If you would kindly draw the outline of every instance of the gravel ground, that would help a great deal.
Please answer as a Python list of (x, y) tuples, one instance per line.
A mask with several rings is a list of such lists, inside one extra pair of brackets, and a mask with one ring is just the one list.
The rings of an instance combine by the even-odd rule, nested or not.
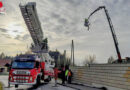
[(20, 85), (17, 89), (13, 86), (15, 85), (11, 85), (10, 89), (9, 87), (8, 89), (8, 76), (6, 75), (7, 76), (0, 75), (0, 83), (1, 81), (4, 85), (4, 90), (77, 90), (69, 87), (68, 87), (60, 85), (57, 86), (59, 87), (54, 87), (54, 81), (52, 80), (49, 84), (42, 82), (44, 83), (42, 83), (37, 87), (35, 87), (31, 85), (30, 86), (28, 85)]
[(54, 86), (54, 81), (52, 78), (52, 81), (48, 83), (48, 84), (43, 82), (37, 87), (35, 87), (31, 85), (21, 85), (17, 88), (13, 87), (15, 86), (13, 85), (12, 84), (10, 88), (8, 88), (8, 75), (0, 75), (0, 83), (1, 81), (4, 85), (4, 90), (98, 90), (100, 89), (85, 86), (73, 84), (69, 84), (63, 85), (59, 84), (61, 83), (61, 80), (58, 80), (59, 83), (57, 87)]

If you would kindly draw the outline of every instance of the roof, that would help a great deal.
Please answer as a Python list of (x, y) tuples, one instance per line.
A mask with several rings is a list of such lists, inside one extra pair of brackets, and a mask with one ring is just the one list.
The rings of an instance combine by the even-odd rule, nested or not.
[(40, 59), (37, 55), (31, 54), (23, 54), (25, 55), (21, 55), (14, 58), (16, 59), (13, 60), (18, 61), (31, 61), (40, 60)]
[(6, 66), (4, 65), (8, 63), (9, 64), (11, 64), (11, 61), (13, 60), (0, 60), (0, 67)]

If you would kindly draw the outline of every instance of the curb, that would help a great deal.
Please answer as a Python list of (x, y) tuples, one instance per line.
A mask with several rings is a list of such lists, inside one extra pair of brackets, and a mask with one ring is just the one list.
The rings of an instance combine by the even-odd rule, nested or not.
[(103, 90), (107, 90), (107, 88), (105, 87), (96, 87), (87, 85), (76, 83), (71, 83), (74, 85), (78, 85), (87, 87), (99, 89)]
[(57, 84), (68, 87), (78, 90), (82, 90), (74, 87), (69, 86), (65, 84), (64, 85), (59, 83), (57, 83)]
[(78, 90), (82, 90), (81, 89), (73, 87), (74, 86), (70, 86), (72, 84), (73, 85), (77, 85), (87, 87), (98, 89), (103, 90), (108, 90), (106, 89), (105, 89), (101, 87), (101, 88), (90, 86), (85, 85), (83, 84), (75, 83), (71, 83), (70, 85), (64, 84), (65, 85), (58, 83), (57, 84), (68, 87)]

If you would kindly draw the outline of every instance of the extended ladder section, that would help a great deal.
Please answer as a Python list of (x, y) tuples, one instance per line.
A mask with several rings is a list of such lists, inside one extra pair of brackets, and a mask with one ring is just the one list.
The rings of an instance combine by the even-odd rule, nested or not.
[(44, 39), (42, 30), (40, 21), (39, 20), (37, 13), (36, 7), (36, 3), (34, 2), (30, 2), (24, 5), (19, 4), (21, 5), (19, 5), (21, 10), (22, 15), (27, 26), (33, 40), (34, 44), (33, 46), (32, 44), (31, 50), (35, 53), (39, 53), (36, 55), (40, 55), (43, 61), (46, 60), (47, 60), (48, 64), (50, 64), (52, 60), (53, 61), (55, 60), (53, 59), (52, 59), (48, 53), (48, 50), (47, 39)]
[(44, 46), (45, 48), (45, 44), (43, 38), (43, 34), (40, 21), (39, 20), (37, 13), (36, 7), (36, 3), (34, 2), (30, 2), (25, 5), (20, 5), (22, 4), (19, 5), (22, 13), (22, 15), (27, 26), (33, 40), (34, 44), (34, 46), (33, 46), (35, 50), (35, 53), (37, 49), (38, 53), (40, 51), (43, 49), (45, 49)]

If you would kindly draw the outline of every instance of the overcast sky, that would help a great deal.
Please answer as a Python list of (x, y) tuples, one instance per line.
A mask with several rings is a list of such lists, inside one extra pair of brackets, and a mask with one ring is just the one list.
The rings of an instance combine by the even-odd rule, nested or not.
[(99, 11), (92, 16), (90, 21), (91, 25), (90, 27), (90, 31), (87, 31), (87, 28), (84, 27), (84, 18), (88, 17), (90, 13), (100, 6), (105, 5), (108, 10), (109, 13), (113, 23), (116, 33), (118, 39), (120, 51), (123, 58), (130, 56), (130, 0), (3, 0), (4, 5), (6, 9), (6, 14), (4, 15), (0, 15), (0, 52), (4, 52), (9, 55), (14, 55), (17, 53), (25, 52), (32, 41), (32, 40), (26, 26), (21, 14), (19, 7), (19, 3), (25, 3), (29, 1), (35, 1), (37, 5), (37, 9), (39, 17), (42, 27), (44, 33), (44, 37), (47, 37), (49, 40), (49, 46), (51, 50), (53, 50), (57, 49), (61, 51), (67, 50), (67, 56), (70, 56), (70, 49), (71, 41), (73, 38), (75, 45), (75, 55), (76, 63), (77, 63), (81, 64), (85, 57), (89, 55), (96, 55), (96, 61), (99, 62), (107, 62), (107, 59), (111, 56), (112, 56), (117, 59), (115, 48), (110, 30), (104, 11), (102, 10)]

